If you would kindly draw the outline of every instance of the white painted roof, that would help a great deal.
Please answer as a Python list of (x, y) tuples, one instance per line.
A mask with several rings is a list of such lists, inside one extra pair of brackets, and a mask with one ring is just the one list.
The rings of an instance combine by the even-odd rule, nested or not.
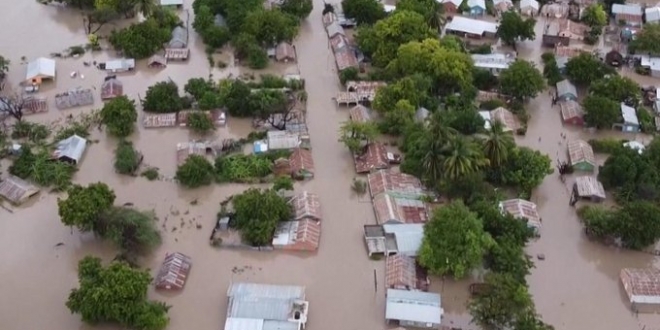
[(396, 10), (396, 6), (392, 5), (388, 5), (386, 4), (382, 7), (384, 7), (384, 11), (387, 13), (394, 12), (392, 11)]
[(488, 68), (507, 69), (510, 65), (515, 59), (515, 58), (499, 53), (493, 54), (475, 54), (471, 55), (472, 59), (474, 63), (475, 67), (482, 68)]
[(475, 7), (479, 7), (485, 10), (486, 8), (485, 0), (468, 0), (467, 3), (468, 7), (471, 8)]
[(26, 80), (30, 80), (36, 78), (55, 78), (56, 67), (55, 60), (47, 58), (41, 57), (29, 63), (27, 69)]
[(612, 7), (612, 13), (615, 14), (637, 15), (641, 16), (642, 14), (642, 7), (638, 5), (634, 4), (613, 4)]
[(386, 320), (396, 320), (431, 324), (432, 325), (437, 325), (441, 323), (441, 319), (444, 312), (441, 306), (441, 298), (440, 294), (419, 291), (415, 291), (388, 289), (387, 292), (386, 315)]
[(66, 157), (76, 162), (76, 164), (79, 163), (86, 148), (87, 140), (77, 135), (73, 135), (68, 138), (58, 142), (54, 155), (58, 158)]
[(660, 7), (650, 7), (645, 9), (646, 21), (647, 23), (660, 21)]
[(424, 224), (385, 224), (383, 227), (385, 233), (394, 235), (397, 246), (398, 253), (408, 256), (416, 256), (419, 249), (422, 243), (424, 232)]
[(520, 8), (523, 9), (527, 7), (530, 7), (536, 10), (540, 9), (539, 8), (539, 4), (538, 1), (534, 0), (521, 0), (520, 3)]
[(160, 5), (163, 6), (170, 6), (183, 5), (184, 0), (160, 0)]
[(624, 104), (626, 103), (621, 103), (621, 112), (623, 117), (624, 123), (629, 124), (639, 125), (638, 117), (637, 117), (635, 109), (626, 105)]
[(479, 20), (462, 17), (458, 16), (454, 16), (454, 17), (450, 23), (445, 26), (447, 30), (462, 32), (478, 35), (482, 35), (484, 32), (495, 33), (497, 32), (498, 24), (480, 20)]

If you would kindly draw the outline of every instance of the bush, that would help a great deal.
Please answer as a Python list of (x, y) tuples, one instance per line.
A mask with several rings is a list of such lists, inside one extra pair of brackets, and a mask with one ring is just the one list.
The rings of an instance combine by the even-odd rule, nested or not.
[(252, 181), (256, 179), (266, 177), (272, 173), (272, 160), (264, 155), (253, 155), (255, 154), (245, 155), (240, 155), (222, 156), (215, 159), (215, 169), (219, 182), (238, 182), (242, 183)]
[(142, 161), (142, 155), (138, 151), (134, 149), (132, 142), (121, 140), (115, 152), (115, 156), (114, 167), (116, 171), (121, 174), (134, 175), (138, 169)]
[(14, 126), (11, 135), (12, 139), (27, 139), (32, 142), (37, 142), (45, 140), (50, 134), (50, 129), (46, 126), (41, 124), (28, 122), (29, 121), (18, 121)]
[(293, 188), (294, 183), (290, 176), (280, 176), (275, 179), (273, 186), (273, 190), (277, 191), (284, 190), (293, 190), (294, 186)]
[(214, 176), (214, 170), (213, 166), (204, 156), (196, 155), (190, 155), (183, 164), (178, 167), (175, 178), (181, 184), (189, 188), (194, 188), (211, 184)]
[(107, 128), (110, 133), (118, 137), (125, 137), (130, 135), (134, 131), (137, 118), (137, 113), (134, 101), (129, 99), (125, 96), (119, 96), (105, 103), (100, 113), (101, 121)]
[(200, 111), (196, 111), (189, 114), (187, 120), (187, 126), (196, 133), (203, 134), (209, 133), (211, 131), (215, 130), (215, 126), (213, 122), (209, 117), (207, 112)]
[(358, 69), (353, 67), (349, 67), (349, 68), (342, 70), (339, 75), (340, 81), (342, 85), (344, 85), (349, 81), (355, 81), (359, 79), (359, 73)]
[(288, 203), (273, 190), (261, 190), (253, 188), (247, 190), (241, 194), (235, 195), (232, 201), (235, 212), (235, 222), (236, 226), (241, 232), (241, 236), (246, 243), (255, 246), (259, 246), (270, 245), (275, 231), (279, 222), (289, 220), (291, 213), (291, 209)]
[(249, 50), (248, 59), (248, 66), (252, 69), (258, 70), (266, 68), (268, 65), (268, 56), (266, 50), (261, 47), (257, 45), (253, 45)]
[(56, 161), (52, 161), (50, 153), (44, 150), (35, 155), (29, 147), (23, 147), (18, 158), (15, 159), (9, 170), (11, 174), (24, 179), (31, 179), (36, 183), (45, 187), (53, 186), (57, 190), (65, 190), (71, 183), (72, 177), (77, 169), (67, 163)]
[(75, 121), (70, 123), (66, 126), (60, 128), (55, 135), (54, 140), (56, 142), (64, 140), (74, 135), (77, 135), (81, 137), (86, 138), (90, 135), (89, 131), (90, 127), (90, 123), (86, 123), (79, 121)]
[(161, 49), (162, 45), (170, 40), (171, 36), (171, 28), (165, 28), (160, 26), (156, 20), (150, 18), (145, 21), (111, 33), (109, 41), (117, 50), (121, 50), (126, 57), (131, 57), (137, 59), (141, 59), (149, 57)]
[(178, 91), (178, 87), (173, 81), (163, 81), (155, 84), (148, 88), (142, 104), (145, 111), (149, 112), (168, 113), (176, 112), (182, 109), (182, 101)]
[(148, 168), (141, 173), (141, 177), (142, 176), (146, 178), (150, 181), (152, 181), (158, 179), (159, 175), (159, 172), (157, 168), (151, 167), (149, 168)]
[(544, 52), (541, 57), (544, 64), (546, 64), (552, 61), (556, 61), (556, 57), (555, 57), (554, 53), (550, 52)]
[(610, 138), (600, 139), (601, 140), (592, 139), (587, 142), (592, 146), (594, 153), (605, 153), (609, 154), (614, 153), (620, 149), (623, 148), (623, 144), (628, 140), (622, 140)]

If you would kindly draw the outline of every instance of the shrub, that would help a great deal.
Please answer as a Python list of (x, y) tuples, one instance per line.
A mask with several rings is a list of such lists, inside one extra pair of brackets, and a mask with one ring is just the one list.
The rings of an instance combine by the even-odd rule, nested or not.
[(178, 167), (175, 178), (183, 185), (189, 188), (194, 188), (211, 184), (213, 180), (214, 172), (213, 166), (204, 156), (196, 155), (190, 155), (183, 164)]
[(277, 191), (282, 190), (293, 190), (294, 186), (293, 188), (294, 183), (290, 176), (280, 176), (275, 179), (273, 186), (273, 190)]
[(222, 156), (215, 159), (215, 169), (219, 182), (247, 182), (256, 179), (265, 177), (272, 173), (272, 160), (264, 155), (240, 155)]
[(148, 168), (141, 173), (141, 177), (142, 176), (146, 178), (150, 181), (152, 181), (158, 179), (159, 175), (159, 172), (157, 168), (151, 167), (149, 168)]
[(625, 140), (622, 140), (610, 138), (601, 139), (600, 140), (592, 139), (587, 142), (592, 146), (594, 152), (599, 153), (605, 153), (609, 154), (614, 153), (618, 150), (622, 148), (624, 143), (629, 141)]
[(197, 111), (189, 114), (187, 120), (187, 124), (190, 129), (197, 133), (204, 134), (214, 130), (215, 128), (213, 121), (209, 117), (207, 112)]
[(46, 139), (50, 134), (50, 129), (46, 126), (41, 124), (28, 122), (29, 121), (18, 121), (14, 126), (11, 135), (12, 139), (21, 139), (25, 138), (32, 142), (38, 142)]
[(121, 174), (127, 174), (133, 175), (138, 169), (141, 163), (142, 159), (142, 155), (138, 151), (134, 149), (132, 142), (121, 140), (115, 152), (115, 156), (114, 167), (117, 172)]

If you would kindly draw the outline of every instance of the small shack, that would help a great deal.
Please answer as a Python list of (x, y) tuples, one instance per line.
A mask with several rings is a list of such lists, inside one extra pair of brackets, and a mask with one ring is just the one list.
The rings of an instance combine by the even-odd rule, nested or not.
[(280, 62), (296, 62), (296, 52), (295, 47), (291, 44), (287, 42), (279, 43), (275, 49), (275, 59)]
[(40, 189), (28, 182), (18, 177), (14, 176), (10, 176), (0, 182), (0, 196), (15, 205), (19, 205), (23, 203), (33, 196), (39, 193)]
[(371, 121), (371, 110), (368, 108), (362, 105), (359, 104), (349, 109), (349, 118), (353, 121), (361, 123), (365, 123)]
[(185, 61), (189, 58), (190, 50), (191, 49), (185, 48), (169, 48), (165, 49), (165, 56), (166, 60), (171, 61)]
[(354, 154), (354, 160), (356, 173), (360, 174), (369, 173), (377, 170), (389, 168), (389, 163), (387, 155), (387, 151), (384, 145), (380, 143), (375, 142), (367, 145), (363, 148), (361, 154)]
[(175, 253), (167, 254), (164, 260), (159, 272), (154, 280), (156, 289), (172, 291), (177, 290), (182, 290), (186, 284), (192, 265), (192, 260), (190, 257), (176, 251)]
[(589, 172), (593, 172), (597, 165), (593, 150), (591, 146), (586, 141), (582, 140), (574, 140), (569, 142), (567, 147), (568, 151), (569, 161), (574, 170)]
[(473, 16), (479, 16), (483, 15), (486, 11), (486, 4), (485, 0), (467, 0), (467, 5), (469, 9), (469, 14)]
[(178, 143), (176, 147), (176, 158), (178, 166), (182, 165), (186, 161), (189, 156), (193, 155), (206, 156), (207, 145), (206, 143), (191, 141), (193, 142)]
[(86, 149), (87, 140), (77, 135), (72, 135), (70, 137), (58, 142), (56, 149), (53, 153), (53, 158), (60, 161), (66, 162), (73, 165), (77, 165), (80, 161)]
[(541, 218), (537, 210), (537, 207), (535, 203), (526, 200), (520, 199), (511, 199), (500, 202), (499, 207), (501, 212), (509, 214), (516, 218), (521, 220), (526, 221), (528, 227), (534, 230), (536, 235), (540, 235), (540, 231), (542, 222)]
[(656, 308), (660, 307), (660, 269), (648, 268), (635, 269), (631, 268), (623, 268), (620, 273), (620, 279), (627, 296), (632, 306), (636, 310), (639, 308), (645, 309), (647, 307)]
[(428, 291), (430, 282), (426, 273), (423, 268), (418, 266), (414, 258), (401, 255), (394, 255), (392, 256), (387, 256), (385, 268), (385, 280), (386, 288), (391, 289)]
[(142, 120), (144, 128), (155, 128), (172, 127), (176, 126), (177, 117), (177, 113), (165, 113), (161, 114), (153, 113), (145, 113)]
[(439, 328), (444, 312), (441, 306), (441, 298), (439, 294), (419, 291), (413, 291), (392, 289), (388, 289), (386, 297), (386, 321), (390, 323), (394, 322), (401, 326), (431, 329), (435, 329)]
[(40, 85), (43, 80), (54, 80), (56, 75), (56, 64), (55, 60), (47, 58), (41, 57), (29, 63), (27, 67), (26, 78), (25, 78), (28, 83), (32, 85)]
[(55, 102), (56, 106), (59, 110), (63, 110), (81, 106), (85, 106), (94, 104), (94, 100), (93, 93), (92, 89), (87, 89), (77, 88), (79, 89), (74, 89), (61, 93), (55, 94)]
[(182, 49), (187, 47), (188, 37), (188, 31), (184, 27), (178, 26), (172, 30), (170, 41), (167, 48), (172, 49)]
[(504, 125), (504, 131), (514, 131), (518, 130), (521, 126), (519, 121), (517, 117), (510, 111), (502, 107), (498, 107), (490, 112), (491, 122), (498, 121)]
[(116, 78), (117, 77), (113, 75), (105, 78), (105, 79), (101, 87), (101, 100), (107, 100), (112, 99), (123, 95), (123, 83)]
[(606, 199), (606, 194), (602, 183), (592, 176), (581, 176), (576, 178), (576, 180), (573, 186), (572, 200), (580, 199), (585, 200), (589, 200), (593, 202), (601, 202)]
[(285, 131), (268, 131), (267, 135), (268, 145), (268, 150), (280, 150), (293, 149), (299, 147), (301, 143), (300, 136), (296, 134)]
[(314, 177), (314, 163), (311, 151), (306, 149), (300, 148), (295, 148), (289, 157), (289, 162), (292, 176), (297, 179), (310, 179)]
[(562, 121), (564, 124), (568, 124), (578, 126), (584, 126), (584, 113), (581, 105), (576, 101), (572, 100), (568, 100), (559, 102), (559, 105), (561, 113)]
[(117, 59), (105, 62), (98, 65), (100, 69), (115, 73), (126, 72), (131, 71), (135, 69), (135, 59), (129, 58), (120, 58), (122, 59)]
[(48, 105), (47, 98), (43, 97), (28, 96), (23, 99), (23, 115), (25, 116), (35, 114), (44, 113), (48, 111)]
[(568, 80), (566, 79), (561, 81), (556, 84), (557, 93), (556, 96), (559, 101), (565, 101), (570, 100), (577, 101), (577, 90), (575, 86)]
[(621, 103), (621, 108), (622, 122), (613, 125), (613, 128), (619, 128), (623, 132), (633, 133), (637, 133), (641, 131), (641, 126), (638, 119), (635, 108), (629, 106), (624, 103)]
[(167, 60), (164, 56), (158, 55), (153, 55), (153, 56), (149, 58), (147, 66), (150, 68), (165, 68), (167, 65)]

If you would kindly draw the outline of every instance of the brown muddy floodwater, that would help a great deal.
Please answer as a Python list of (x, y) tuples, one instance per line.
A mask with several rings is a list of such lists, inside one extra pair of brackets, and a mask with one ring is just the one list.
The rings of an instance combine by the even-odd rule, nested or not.
[[(298, 67), (276, 67), (268, 71), (283, 73), (299, 73), (306, 79), (308, 94), (308, 125), (311, 132), (316, 171), (315, 179), (296, 187), (318, 193), (322, 202), (324, 220), (321, 245), (317, 254), (309, 255), (211, 249), (207, 241), (220, 202), (230, 195), (246, 189), (246, 185), (219, 185), (193, 190), (183, 190), (168, 180), (149, 182), (142, 178), (120, 177), (113, 172), (112, 161), (115, 141), (96, 131), (92, 139), (99, 141), (88, 148), (75, 179), (77, 183), (106, 182), (116, 191), (118, 205), (129, 201), (139, 208), (156, 210), (163, 230), (164, 244), (144, 263), (153, 270), (157, 269), (166, 252), (178, 251), (193, 257), (194, 266), (185, 289), (180, 294), (168, 295), (151, 292), (151, 297), (172, 304), (170, 329), (216, 330), (223, 328), (226, 308), (225, 293), (230, 281), (252, 281), (306, 286), (311, 308), (308, 327), (313, 330), (335, 330), (339, 321), (346, 330), (384, 329), (383, 263), (367, 259), (362, 238), (362, 225), (375, 222), (370, 203), (353, 196), (349, 187), (355, 172), (349, 154), (337, 140), (339, 125), (348, 118), (345, 109), (337, 109), (331, 99), (339, 89), (335, 66), (320, 19), (323, 3), (318, 0), (309, 19), (303, 23), (296, 43), (299, 57)], [(585, 240), (573, 209), (568, 207), (568, 188), (553, 175), (547, 178), (534, 197), (545, 220), (543, 237), (529, 247), (530, 254), (544, 253), (547, 259), (539, 262), (529, 279), (539, 313), (559, 330), (606, 329), (660, 329), (658, 316), (640, 315), (638, 320), (624, 302), (617, 276), (621, 267), (643, 267), (653, 264), (653, 257), (647, 254), (626, 252), (600, 246)], [(90, 329), (63, 305), (70, 289), (77, 286), (76, 266), (79, 259), (89, 254), (111, 259), (116, 252), (90, 235), (83, 235), (62, 225), (57, 214), (56, 195), (43, 193), (37, 199), (11, 213), (0, 209), (0, 251), (4, 251), (0, 265), (1, 288), (0, 319), (1, 329)], [(1, 54), (13, 61), (7, 85), (16, 86), (23, 79), (26, 66), (21, 57), (31, 60), (86, 41), (81, 19), (74, 11), (39, 5), (32, 1), (0, 0), (5, 28), (0, 31)], [(136, 98), (155, 82), (171, 78), (181, 86), (190, 78), (212, 76), (218, 78), (240, 74), (237, 68), (210, 71), (201, 41), (191, 33), (191, 59), (186, 64), (171, 64), (163, 70), (150, 70), (141, 62), (135, 73), (120, 75), (126, 95)], [(28, 120), (49, 122), (100, 107), (98, 99), (95, 106), (59, 111), (54, 107), (53, 94), (75, 87), (99, 87), (105, 74), (91, 67), (84, 67), (82, 61), (104, 61), (114, 54), (100, 52), (57, 62), (58, 77), (56, 83), (47, 83), (39, 96), (49, 96), (49, 113), (31, 116)], [(563, 130), (556, 108), (551, 108), (547, 93), (530, 103), (531, 120), (529, 134), (518, 143), (542, 150), (554, 158), (565, 155), (564, 145), (559, 145), (559, 132)], [(173, 177), (175, 169), (175, 144), (192, 138), (185, 129), (145, 130), (141, 128), (133, 139), (149, 165), (160, 167), (163, 176)], [(447, 322), (465, 326), (471, 320), (465, 309), (467, 280), (459, 283), (434, 279), (431, 290), (442, 293)], [(230, 119), (228, 127), (216, 132), (218, 138), (246, 135), (249, 130), (249, 123)], [(539, 41), (521, 44), (521, 56), (538, 59)], [(373, 271), (378, 276), (379, 292), (374, 292)], [(577, 131), (568, 131), (569, 137), (590, 135)], [(74, 70), (86, 77), (73, 79), (68, 76)], [(193, 1), (186, 0), (186, 6), (189, 10)], [(202, 231), (195, 228), (197, 223), (203, 226)]]

